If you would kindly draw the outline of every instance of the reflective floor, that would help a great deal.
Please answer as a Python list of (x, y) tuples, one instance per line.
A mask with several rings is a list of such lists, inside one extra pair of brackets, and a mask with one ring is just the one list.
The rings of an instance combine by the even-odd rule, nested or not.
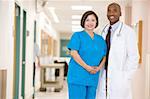
[[(143, 67), (141, 68), (139, 68), (135, 74), (133, 78), (132, 86), (133, 90), (132, 88), (133, 94), (133, 99), (150, 99), (150, 98), (146, 98), (142, 95), (146, 93), (145, 92), (144, 90), (145, 90), (143, 86), (144, 78), (145, 80), (144, 75), (144, 71)], [(47, 91), (45, 92), (39, 92), (39, 91), (35, 93), (35, 99), (69, 99), (68, 96), (68, 91), (66, 79), (65, 78), (63, 89), (59, 92), (53, 92), (49, 89), (51, 88), (47, 88)]]
[(50, 88), (49, 89), (48, 87), (46, 92), (36, 92), (35, 97), (35, 99), (68, 99), (68, 92), (66, 80), (65, 80), (63, 88), (60, 92), (52, 92)]

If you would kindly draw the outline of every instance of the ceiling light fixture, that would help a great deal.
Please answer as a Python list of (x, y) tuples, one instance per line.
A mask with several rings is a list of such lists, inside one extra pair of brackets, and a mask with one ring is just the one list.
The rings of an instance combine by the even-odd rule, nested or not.
[(79, 25), (80, 23), (80, 21), (72, 21), (72, 24), (76, 24)]
[(53, 18), (56, 23), (59, 23), (59, 20), (55, 12), (55, 8), (53, 7), (49, 7), (49, 11), (51, 12)]
[(72, 15), (72, 19), (81, 19), (82, 16), (80, 15)]
[(73, 5), (75, 6), (71, 6), (72, 10), (92, 10), (92, 6), (80, 5)]

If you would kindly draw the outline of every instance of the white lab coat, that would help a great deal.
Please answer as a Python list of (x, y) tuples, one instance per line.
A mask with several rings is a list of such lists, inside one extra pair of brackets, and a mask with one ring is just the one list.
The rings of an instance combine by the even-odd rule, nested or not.
[[(137, 68), (138, 66), (138, 62), (139, 56), (138, 51), (137, 40), (135, 32), (128, 26), (120, 22), (120, 24), (113, 36), (111, 41), (111, 45), (109, 54), (108, 65), (108, 95), (107, 99), (132, 99), (131, 86), (130, 84), (132, 76), (134, 72)], [(106, 73), (104, 69), (103, 69), (100, 75), (99, 80), (99, 84), (97, 90), (96, 99), (106, 99), (105, 86)], [(105, 40), (107, 34), (108, 28), (109, 26), (105, 28), (102, 34)], [(122, 26), (120, 25), (122, 24)]]

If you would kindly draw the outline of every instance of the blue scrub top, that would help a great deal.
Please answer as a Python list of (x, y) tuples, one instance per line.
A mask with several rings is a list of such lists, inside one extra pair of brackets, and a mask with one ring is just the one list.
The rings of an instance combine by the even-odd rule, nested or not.
[[(100, 35), (94, 33), (94, 38), (92, 39), (86, 31), (83, 31), (79, 32), (75, 32), (72, 36), (70, 41), (67, 47), (68, 47), (69, 50), (77, 50), (80, 56), (85, 63), (91, 66), (99, 66), (100, 63), (102, 59), (106, 54), (107, 49), (105, 41)], [(99, 76), (99, 72), (98, 72), (95, 74), (91, 74), (87, 71), (81, 66), (71, 57), (71, 59), (69, 63), (68, 78), (67, 76), (68, 83), (78, 84), (82, 85), (93, 86), (97, 86)]]

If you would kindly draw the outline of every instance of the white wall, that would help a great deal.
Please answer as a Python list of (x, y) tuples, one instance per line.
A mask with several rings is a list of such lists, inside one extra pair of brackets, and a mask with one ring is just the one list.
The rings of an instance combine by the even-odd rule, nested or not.
[(54, 39), (59, 39), (59, 35), (53, 28), (51, 24), (51, 20), (48, 18), (44, 12), (41, 12), (37, 13), (37, 29), (38, 27), (37, 32), (37, 41), (41, 48), (41, 41), (40, 43), (41, 39), (41, 31), (44, 30), (47, 34), (48, 32), (48, 35), (52, 37)]
[[(149, 37), (148, 42), (148, 52), (150, 55), (150, 28), (148, 28), (148, 39)], [(148, 17), (148, 27), (150, 27), (150, 17)], [(150, 16), (150, 6), (148, 8), (148, 16)], [(148, 5), (150, 5), (150, 1), (150, 0), (149, 0)]]
[(1, 48), (0, 53), (0, 69), (2, 68), (6, 68), (7, 70), (7, 84), (6, 95), (6, 99), (12, 99), (12, 93), (13, 77), (13, 54), (14, 50), (13, 39), (14, 41), (13, 34), (13, 15), (14, 9), (13, 11), (14, 6), (13, 2), (6, 0), (1, 0), (0, 3), (0, 13), (1, 11), (0, 16), (0, 50)]
[(143, 22), (143, 36), (142, 40), (143, 38), (142, 45), (142, 64), (140, 64), (140, 66), (133, 80), (133, 89), (134, 99), (149, 99), (145, 97), (145, 86), (146, 76), (145, 72), (147, 64), (146, 63), (146, 59), (148, 48), (147, 43), (148, 45), (148, 33), (149, 35), (148, 30), (148, 0), (133, 0), (132, 5), (132, 24), (135, 24), (140, 20), (144, 21)]
[[(148, 44), (147, 42), (148, 46), (147, 44), (148, 48), (147, 51), (148, 49), (147, 54), (147, 59), (146, 72), (146, 91), (145, 89), (146, 93), (146, 99), (150, 99), (150, 28), (148, 28)], [(150, 27), (150, 17), (148, 17), (148, 27)], [(150, 16), (150, 8), (149, 6), (148, 12), (148, 16)], [(150, 0), (149, 0), (148, 5), (150, 5)]]

